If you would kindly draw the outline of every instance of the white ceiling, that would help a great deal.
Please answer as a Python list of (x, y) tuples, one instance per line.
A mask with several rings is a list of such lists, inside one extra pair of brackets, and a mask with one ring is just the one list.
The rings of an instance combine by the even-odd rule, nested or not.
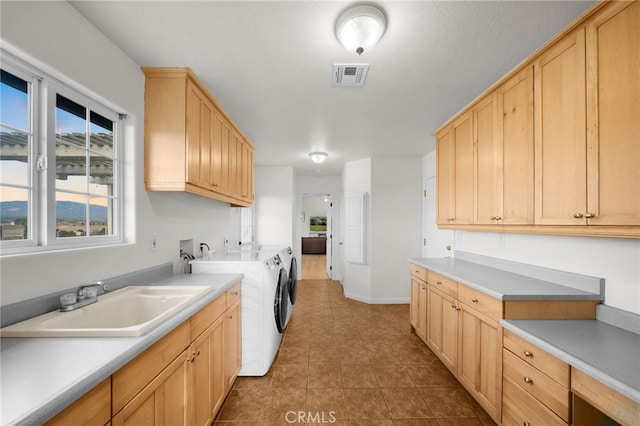
[[(346, 161), (375, 156), (423, 156), (434, 149), (432, 132), (439, 126), (586, 10), (594, 1), (382, 1), (377, 3), (387, 14), (388, 28), (377, 48), (360, 57), (345, 51), (335, 38), (334, 27), (337, 17), (351, 2), (299, 1), (72, 1), (73, 6), (141, 66), (186, 66), (191, 68), (256, 147), (255, 165), (293, 166), (298, 175), (339, 175)], [(331, 81), (333, 63), (369, 63), (370, 67), (365, 86), (361, 88), (333, 88)], [(307, 157), (310, 151), (327, 151), (330, 157), (324, 164), (316, 165)]]

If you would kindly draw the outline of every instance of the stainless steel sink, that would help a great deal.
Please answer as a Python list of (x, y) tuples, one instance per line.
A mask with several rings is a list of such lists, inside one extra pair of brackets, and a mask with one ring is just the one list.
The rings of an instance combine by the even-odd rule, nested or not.
[(5, 337), (134, 337), (144, 334), (177, 312), (198, 300), (204, 295), (216, 289), (210, 286), (130, 286), (98, 297), (98, 302), (69, 312), (52, 312), (0, 329), (0, 336)]

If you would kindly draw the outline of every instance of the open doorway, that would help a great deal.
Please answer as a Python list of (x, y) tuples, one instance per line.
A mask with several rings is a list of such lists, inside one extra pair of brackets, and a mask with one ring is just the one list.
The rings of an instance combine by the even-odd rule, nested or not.
[(300, 203), (298, 235), (301, 252), (301, 279), (336, 279), (334, 264), (337, 244), (335, 243), (334, 220), (335, 203), (331, 194), (325, 193), (308, 193), (300, 195)]

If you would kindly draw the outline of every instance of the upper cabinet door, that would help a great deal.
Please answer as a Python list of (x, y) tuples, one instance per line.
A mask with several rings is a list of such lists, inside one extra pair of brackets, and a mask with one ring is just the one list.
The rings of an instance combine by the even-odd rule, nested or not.
[(452, 124), (452, 135), (454, 154), (454, 209), (453, 224), (472, 224), (474, 212), (474, 163), (473, 120), (472, 111), (468, 111)]
[(586, 209), (586, 153), (585, 34), (584, 27), (580, 27), (555, 44), (534, 61), (536, 129), (535, 140), (535, 159), (536, 199), (535, 223), (539, 225), (586, 225), (585, 213)]
[(206, 189), (212, 189), (212, 177), (211, 173), (212, 167), (212, 141), (213, 137), (212, 126), (212, 122), (214, 115), (213, 106), (207, 101), (206, 96), (197, 86), (188, 80), (187, 87), (187, 163), (187, 182)]
[(501, 169), (497, 155), (501, 145), (496, 136), (496, 102), (495, 91), (482, 100), (474, 107), (473, 112), (475, 147), (475, 199), (474, 224), (490, 224), (499, 223), (496, 218), (501, 207), (500, 193), (502, 180)]
[(445, 130), (438, 134), (436, 139), (437, 173), (437, 189), (436, 193), (437, 199), (437, 223), (444, 225), (450, 224), (454, 214), (453, 199), (453, 154), (454, 152), (451, 139), (451, 127), (447, 127)]
[(587, 220), (590, 225), (640, 225), (640, 2), (617, 2), (609, 4), (595, 17), (587, 23), (587, 49), (588, 151), (588, 215), (593, 217)]
[(498, 88), (497, 93), (498, 146), (496, 167), (502, 171), (502, 180), (497, 187), (500, 192), (498, 199), (501, 203), (497, 212), (497, 222), (504, 225), (525, 224), (533, 224), (534, 220), (534, 126), (533, 121), (534, 87), (533, 66), (528, 66)]

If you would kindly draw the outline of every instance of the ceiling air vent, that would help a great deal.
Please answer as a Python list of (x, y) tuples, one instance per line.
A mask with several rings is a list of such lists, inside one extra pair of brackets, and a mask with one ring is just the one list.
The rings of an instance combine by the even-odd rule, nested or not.
[(367, 64), (334, 64), (333, 69), (333, 86), (340, 87), (354, 87), (363, 86), (365, 81), (369, 65)]

